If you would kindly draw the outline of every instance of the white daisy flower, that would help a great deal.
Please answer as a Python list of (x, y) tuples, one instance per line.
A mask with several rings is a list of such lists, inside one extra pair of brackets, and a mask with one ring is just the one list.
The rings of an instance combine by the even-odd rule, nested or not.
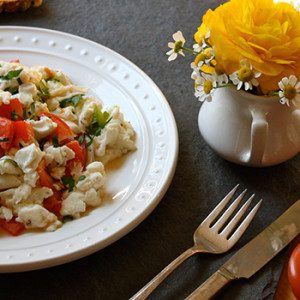
[(203, 53), (205, 57), (205, 63), (208, 64), (212, 61), (215, 57), (214, 49), (210, 47), (208, 48), (206, 48), (203, 52)]
[(215, 81), (217, 82), (218, 86), (223, 86), (228, 84), (229, 80), (228, 76), (225, 74), (219, 74), (215, 73), (211, 76), (213, 76)]
[(257, 80), (261, 75), (261, 73), (257, 72), (253, 69), (252, 65), (247, 62), (243, 61), (242, 63), (241, 61), (241, 67), (240, 69), (229, 76), (231, 81), (233, 82), (233, 84), (237, 86), (237, 90), (240, 90), (244, 84), (244, 86), (246, 91), (251, 90), (252, 90), (253, 86), (258, 86), (259, 84), (258, 80)]
[(290, 102), (291, 100), (296, 107), (298, 102), (299, 104), (300, 102), (300, 82), (298, 82), (297, 76), (291, 75), (289, 78), (285, 77), (278, 83), (279, 89), (280, 87), (279, 95), (280, 99), (280, 103), (284, 105), (285, 104), (289, 106), (290, 106)]
[(177, 31), (177, 32), (173, 34), (173, 38), (175, 42), (170, 42), (168, 43), (168, 47), (172, 49), (165, 53), (169, 56), (168, 60), (171, 61), (175, 60), (179, 54), (183, 56), (185, 56), (185, 55), (182, 50), (182, 48), (184, 45), (186, 40), (185, 39), (181, 31)]
[(190, 65), (193, 70), (195, 71), (199, 71), (204, 64), (204, 61), (199, 61), (197, 65), (196, 62), (192, 62)]
[(202, 46), (201, 46), (197, 43), (193, 45), (193, 48), (194, 52), (199, 53), (202, 51)]
[(203, 50), (204, 49), (208, 47), (210, 47), (207, 43), (207, 42), (210, 37), (210, 30), (208, 30), (205, 35), (201, 42), (201, 46)]
[(204, 53), (202, 52), (198, 54), (197, 55), (194, 61), (195, 62), (192, 62), (190, 66), (191, 66), (191, 68), (195, 71), (200, 71), (201, 68), (204, 64), (206, 59)]
[(195, 97), (199, 99), (200, 102), (206, 101), (210, 102), (212, 100), (212, 96), (214, 92), (217, 85), (213, 77), (214, 76), (212, 76), (208, 74), (202, 73), (202, 75), (199, 79), (198, 77), (198, 82), (196, 82), (195, 91)]

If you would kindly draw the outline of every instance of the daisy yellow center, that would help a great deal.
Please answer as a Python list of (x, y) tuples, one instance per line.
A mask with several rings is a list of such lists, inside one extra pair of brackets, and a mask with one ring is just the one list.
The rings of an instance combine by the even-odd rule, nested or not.
[(246, 66), (239, 69), (238, 74), (238, 79), (241, 81), (246, 82), (250, 82), (253, 78), (253, 73), (251, 69), (248, 67)]
[(203, 89), (206, 94), (209, 94), (211, 91), (213, 87), (213, 85), (211, 81), (210, 80), (206, 80), (203, 85)]
[(174, 52), (177, 53), (182, 49), (183, 43), (182, 41), (177, 41), (175, 44), (174, 48)]
[(204, 61), (205, 60), (205, 56), (203, 52), (200, 53), (196, 56), (195, 61), (196, 66), (198, 66), (198, 65), (200, 61)]
[(206, 59), (210, 59), (212, 56), (212, 48), (206, 48), (204, 51), (204, 55)]
[(289, 84), (285, 86), (284, 91), (284, 95), (287, 99), (291, 100), (294, 99), (297, 93), (296, 88), (293, 86)]

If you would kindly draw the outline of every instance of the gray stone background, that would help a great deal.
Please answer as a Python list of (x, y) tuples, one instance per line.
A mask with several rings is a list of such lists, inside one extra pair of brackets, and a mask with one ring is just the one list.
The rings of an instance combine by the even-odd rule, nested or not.
[[(200, 23), (203, 14), (208, 7), (214, 8), (225, 1), (215, 0), (77, 0), (72, 1), (44, 0), (43, 7), (22, 13), (0, 15), (0, 25), (18, 25), (42, 27), (63, 31), (84, 37), (109, 47), (128, 58), (147, 73), (159, 86), (171, 105), (178, 125), (180, 146), (177, 170), (170, 188), (154, 212), (140, 225), (130, 233), (112, 245), (94, 254), (71, 263), (48, 269), (24, 273), (0, 275), (0, 299), (128, 299), (178, 255), (192, 245), (192, 236), (195, 229), (208, 213), (227, 192), (237, 183), (257, 195), (256, 199), (263, 198), (264, 202), (255, 220), (238, 244), (227, 255), (198, 255), (191, 258), (154, 293), (151, 299), (183, 299), (220, 266), (238, 249), (261, 231), (300, 197), (300, 156), (276, 167), (259, 169), (239, 166), (225, 161), (217, 156), (202, 140), (197, 127), (197, 116), (200, 106), (199, 102), (193, 97), (193, 84), (190, 77), (189, 59), (168, 63), (165, 54), (172, 33), (180, 29), (188, 39), (191, 47), (193, 34)], [(286, 249), (258, 273), (249, 280), (240, 280), (227, 287), (218, 299), (272, 299), (283, 263), (287, 256)], [(259, 248), (255, 255), (259, 255)]]

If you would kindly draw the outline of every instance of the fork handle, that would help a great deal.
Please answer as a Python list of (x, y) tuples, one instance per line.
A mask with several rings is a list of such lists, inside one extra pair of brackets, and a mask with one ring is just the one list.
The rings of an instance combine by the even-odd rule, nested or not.
[(226, 273), (221, 270), (219, 270), (216, 272), (211, 276), (199, 287), (191, 294), (184, 300), (207, 300), (212, 299), (217, 295), (219, 291), (231, 281), (234, 279), (233, 277), (226, 275)]
[(193, 247), (187, 250), (174, 260), (167, 266), (158, 274), (146, 285), (138, 292), (133, 296), (129, 299), (132, 300), (143, 300), (147, 298), (164, 280), (167, 277), (183, 262), (188, 258), (194, 254), (199, 252), (203, 252), (198, 249), (197, 250)]

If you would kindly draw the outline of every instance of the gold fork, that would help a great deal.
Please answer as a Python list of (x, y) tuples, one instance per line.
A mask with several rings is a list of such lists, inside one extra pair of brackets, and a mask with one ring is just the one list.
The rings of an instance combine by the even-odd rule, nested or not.
[(191, 256), (197, 253), (211, 253), (218, 254), (226, 252), (233, 247), (245, 231), (251, 222), (261, 204), (262, 200), (257, 203), (236, 229), (235, 228), (245, 213), (251, 202), (254, 197), (254, 194), (247, 200), (226, 226), (222, 229), (225, 224), (231, 217), (243, 198), (247, 190), (244, 190), (236, 199), (218, 219), (217, 218), (236, 192), (238, 185), (233, 188), (215, 208), (199, 226), (194, 233), (194, 246), (184, 252), (166, 267), (146, 285), (129, 300), (137, 300), (146, 299), (159, 285), (164, 279), (168, 276), (184, 261)]

